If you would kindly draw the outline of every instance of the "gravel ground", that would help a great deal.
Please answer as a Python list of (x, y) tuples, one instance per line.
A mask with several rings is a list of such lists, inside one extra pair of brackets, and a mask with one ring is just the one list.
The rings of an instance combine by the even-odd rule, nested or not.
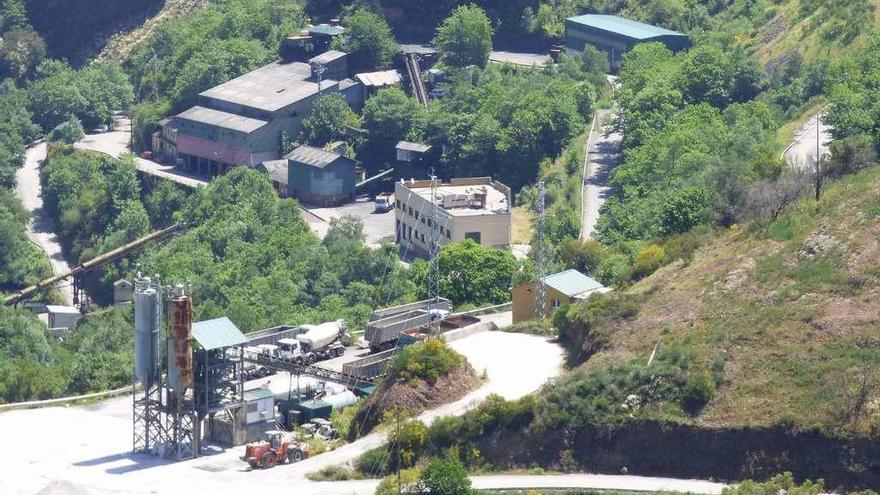
[[(169, 463), (150, 456), (130, 454), (132, 438), (131, 423), (131, 397), (122, 397), (91, 406), (15, 411), (0, 414), (0, 431), (8, 448), (0, 450), (0, 466), (4, 467), (0, 480), (0, 494), (79, 494), (130, 493), (191, 494), (194, 486), (204, 493), (237, 495), (259, 485), (261, 490), (288, 490), (295, 485), (299, 494), (370, 493), (374, 482), (368, 481), (357, 486), (350, 484), (319, 484), (308, 481), (305, 475), (329, 465), (349, 463), (367, 450), (382, 444), (386, 437), (380, 432), (371, 434), (351, 444), (291, 466), (281, 466), (265, 471), (251, 471), (238, 459), (244, 447), (230, 449), (189, 461)], [(536, 336), (498, 332), (484, 332), (450, 343), (452, 347), (465, 355), (478, 372), (487, 371), (488, 382), (460, 400), (425, 413), (421, 417), (425, 422), (447, 414), (460, 414), (473, 407), (490, 393), (498, 393), (512, 400), (532, 392), (560, 372), (563, 351), (556, 345)]]

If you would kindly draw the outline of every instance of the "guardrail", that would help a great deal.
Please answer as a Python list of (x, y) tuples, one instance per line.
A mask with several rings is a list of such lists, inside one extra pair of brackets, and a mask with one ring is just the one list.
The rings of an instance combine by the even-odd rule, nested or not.
[(460, 312), (450, 314), (449, 316), (459, 316), (463, 315), (476, 316), (497, 313), (510, 310), (512, 309), (512, 302), (508, 302), (500, 304), (497, 305), (489, 306), (468, 311)]

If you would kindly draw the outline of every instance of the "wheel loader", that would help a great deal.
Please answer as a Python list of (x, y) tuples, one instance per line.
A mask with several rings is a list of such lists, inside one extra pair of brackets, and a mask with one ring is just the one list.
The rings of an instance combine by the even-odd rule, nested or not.
[(277, 463), (295, 463), (309, 456), (309, 444), (289, 439), (284, 432), (278, 430), (266, 431), (264, 441), (250, 443), (246, 445), (245, 455), (240, 458), (254, 468), (266, 469), (274, 467)]

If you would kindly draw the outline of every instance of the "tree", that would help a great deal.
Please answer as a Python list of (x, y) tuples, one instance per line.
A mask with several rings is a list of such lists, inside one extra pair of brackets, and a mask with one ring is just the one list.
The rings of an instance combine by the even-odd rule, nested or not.
[(399, 48), (385, 19), (374, 13), (364, 9), (358, 9), (346, 19), (347, 29), (345, 47), (349, 54), (349, 67), (352, 72), (363, 72), (380, 70), (390, 68), (394, 58), (398, 52)]
[(14, 27), (0, 37), (0, 77), (5, 76), (20, 80), (33, 70), (46, 55), (46, 46), (42, 38), (30, 27)]
[(605, 250), (601, 243), (594, 240), (588, 240), (584, 241), (572, 237), (564, 240), (559, 250), (558, 255), (560, 260), (564, 264), (566, 268), (572, 268), (586, 274), (593, 274), (598, 267), (605, 255)]
[(331, 94), (321, 97), (303, 119), (300, 140), (317, 147), (322, 147), (330, 142), (338, 140), (347, 141), (350, 134), (346, 126), (358, 127), (359, 123), (358, 117), (340, 94)]
[(424, 493), (432, 495), (468, 495), (472, 493), (471, 486), (471, 482), (463, 465), (458, 460), (434, 460), (426, 467), (422, 473), (420, 483)]
[(725, 106), (729, 100), (729, 92), (731, 88), (731, 81), (728, 57), (717, 47), (710, 45), (701, 45), (689, 52), (682, 64), (678, 78), (678, 85), (686, 101), (693, 104), (705, 102), (719, 108)]
[(81, 123), (75, 116), (71, 115), (67, 121), (55, 127), (46, 138), (51, 142), (60, 142), (66, 144), (73, 144), (82, 139), (85, 134)]
[(483, 67), (487, 64), (492, 47), (493, 28), (485, 12), (479, 7), (473, 4), (458, 6), (443, 22), (437, 29), (433, 44), (439, 48), (445, 62), (454, 67), (465, 67), (471, 65)]
[(588, 75), (588, 79), (594, 86), (598, 87), (604, 84), (606, 75), (610, 72), (610, 65), (607, 54), (601, 51), (589, 44), (586, 44), (580, 56), (580, 68), (584, 73)]
[(401, 89), (396, 87), (381, 90), (374, 96), (367, 100), (363, 112), (364, 127), (369, 133), (366, 141), (359, 153), (367, 164), (380, 165), (393, 159), (394, 148), (399, 141), (403, 139), (409, 134), (415, 132), (422, 126), (424, 115), (424, 109), (415, 99), (410, 97)]
[(744, 209), (740, 216), (741, 220), (755, 219), (761, 222), (771, 222), (775, 220), (790, 207), (793, 203), (799, 199), (810, 186), (810, 177), (799, 170), (795, 170), (782, 174), (777, 180), (764, 180), (756, 182), (749, 187)]
[(509, 300), (511, 281), (517, 265), (515, 257), (511, 253), (478, 244), (471, 239), (445, 245), (441, 248), (438, 258), (440, 277), (440, 291), (443, 296), (451, 299), (454, 304), (472, 304), (476, 305), (497, 304)]

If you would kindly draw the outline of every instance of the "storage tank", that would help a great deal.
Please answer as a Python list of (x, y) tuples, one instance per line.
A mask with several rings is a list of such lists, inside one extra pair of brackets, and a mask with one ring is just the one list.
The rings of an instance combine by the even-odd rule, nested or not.
[(299, 328), (306, 330), (305, 332), (296, 336), (297, 340), (309, 350), (317, 350), (327, 346), (337, 339), (346, 329), (345, 324), (343, 320), (336, 320), (338, 321), (324, 323), (317, 325), (303, 325)]
[(337, 410), (354, 404), (357, 402), (357, 397), (351, 390), (346, 390), (340, 393), (323, 397), (322, 400), (331, 405), (333, 410)]
[(182, 398), (187, 390), (192, 386), (193, 380), (192, 326), (192, 302), (183, 285), (174, 285), (171, 301), (171, 312), (169, 324), (168, 349), (168, 386), (173, 389), (178, 398)]
[(161, 313), (161, 290), (157, 279), (156, 283), (148, 277), (139, 278), (135, 280), (134, 295), (135, 337), (135, 376), (146, 390), (159, 379), (161, 374), (160, 363), (160, 332), (162, 320)]

